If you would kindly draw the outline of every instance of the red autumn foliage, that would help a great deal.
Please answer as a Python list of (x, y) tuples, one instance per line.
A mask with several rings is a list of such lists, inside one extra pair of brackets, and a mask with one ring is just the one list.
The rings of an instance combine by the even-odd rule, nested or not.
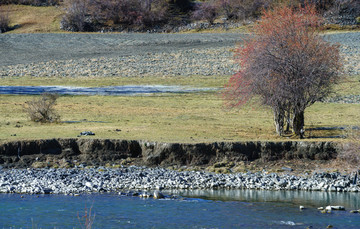
[(255, 26), (251, 35), (236, 51), (236, 58), (241, 68), (239, 72), (231, 77), (225, 91), (225, 96), (231, 106), (241, 106), (245, 104), (254, 96), (259, 96), (263, 105), (271, 107), (273, 111), (276, 130), (279, 135), (284, 134), (284, 124), (291, 125), (294, 133), (302, 138), (304, 131), (304, 112), (307, 107), (329, 95), (333, 86), (339, 79), (339, 73), (341, 65), (338, 46), (324, 41), (315, 28), (321, 23), (321, 19), (316, 13), (314, 6), (307, 5), (296, 9), (286, 6), (281, 6), (271, 10), (264, 11), (261, 19)]

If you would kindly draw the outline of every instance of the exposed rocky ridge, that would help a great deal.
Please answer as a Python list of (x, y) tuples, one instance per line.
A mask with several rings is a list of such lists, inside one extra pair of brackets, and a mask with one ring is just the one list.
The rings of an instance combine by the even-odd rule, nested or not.
[(213, 165), (224, 160), (236, 162), (259, 160), (267, 161), (284, 159), (288, 160), (293, 159), (327, 160), (336, 158), (338, 149), (337, 143), (331, 142), (304, 142), (300, 141), (278, 142), (221, 142), (192, 144), (170, 143), (163, 143), (142, 141), (98, 139), (51, 139), (47, 140), (37, 140), (19, 141), (4, 143), (0, 146), (0, 165), (6, 168), (18, 168), (55, 166), (64, 167), (70, 167), (74, 165), (90, 165), (99, 166), (109, 164), (119, 164), (130, 159), (137, 165), (156, 166), (207, 166)]

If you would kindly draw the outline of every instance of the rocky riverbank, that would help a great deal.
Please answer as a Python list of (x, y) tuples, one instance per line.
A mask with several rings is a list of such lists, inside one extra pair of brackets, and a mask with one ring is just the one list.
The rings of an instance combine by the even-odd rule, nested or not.
[[(7, 193), (27, 193), (34, 194), (41, 193), (72, 194), (94, 192), (116, 192), (124, 190), (183, 189), (250, 189), (273, 190), (292, 190), (354, 192), (360, 191), (359, 181), (355, 174), (341, 175), (340, 173), (306, 172), (299, 174), (292, 173), (292, 168), (282, 167), (282, 173), (274, 173), (265, 169), (260, 172), (237, 172), (236, 165), (246, 162), (257, 161), (270, 161), (300, 159), (300, 166), (311, 161), (322, 161), (336, 158), (338, 148), (336, 143), (330, 142), (226, 142), (193, 144), (163, 143), (140, 141), (88, 139), (50, 139), (3, 143), (0, 147), (0, 192)], [(228, 173), (222, 174), (205, 171), (204, 168), (214, 168), (214, 171)]]
[(130, 167), (114, 168), (107, 168), (103, 167), (93, 168), (51, 169), (0, 169), (0, 193), (51, 194), (72, 194), (102, 192), (117, 192), (127, 190), (148, 190), (165, 189), (169, 190), (174, 189), (187, 189), (191, 190), (204, 189), (247, 189), (270, 190), (296, 190), (315, 191), (356, 192), (360, 191), (359, 179), (355, 175), (342, 175), (339, 173), (317, 173), (310, 175), (297, 176), (263, 172), (259, 173), (245, 173), (217, 174), (200, 171), (185, 171), (181, 172), (160, 168), (151, 168), (131, 166)]

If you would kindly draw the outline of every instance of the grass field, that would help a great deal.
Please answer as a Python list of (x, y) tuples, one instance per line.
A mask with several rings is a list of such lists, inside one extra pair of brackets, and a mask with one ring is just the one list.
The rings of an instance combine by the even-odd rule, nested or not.
[[(282, 137), (276, 136), (273, 125), (271, 109), (259, 107), (255, 104), (237, 110), (229, 110), (224, 107), (223, 101), (219, 92), (214, 92), (183, 94), (170, 94), (143, 96), (62, 96), (58, 99), (56, 109), (61, 117), (62, 122), (55, 124), (44, 124), (34, 123), (29, 120), (23, 109), (25, 102), (33, 99), (38, 96), (0, 95), (0, 141), (5, 141), (21, 139), (64, 138), (77, 137), (81, 131), (95, 131), (95, 138), (139, 139), (168, 142), (203, 142), (226, 141), (259, 140), (294, 140), (294, 136)], [(137, 77), (115, 78), (39, 78), (35, 77), (7, 78), (0, 78), (0, 85), (49, 85), (82, 86), (147, 85), (186, 85), (194, 87), (211, 87), (222, 88), (230, 76), (203, 76), (179, 77)], [(308, 140), (335, 140), (329, 137), (345, 134), (343, 130), (338, 130), (332, 127), (355, 126), (360, 126), (360, 104), (335, 104), (317, 103), (306, 110), (305, 124)], [(8, 33), (48, 33), (61, 32), (59, 25), (63, 11), (61, 7), (38, 7), (15, 5), (1, 6), (10, 15), (11, 25), (18, 27)], [(360, 75), (347, 78), (335, 88), (337, 95), (359, 94), (360, 88)], [(246, 32), (246, 28), (240, 28), (238, 32)], [(330, 130), (315, 130), (320, 127)], [(214, 30), (207, 32), (224, 32)]]
[(9, 33), (52, 33), (61, 32), (60, 27), (60, 23), (62, 16), (64, 12), (61, 7), (39, 7), (19, 5), (4, 5), (6, 6), (1, 6), (3, 11), (8, 13), (10, 21), (10, 26), (17, 28), (8, 32)]
[[(202, 93), (176, 94), (168, 94), (144, 96), (61, 96), (58, 100), (56, 108), (61, 117), (61, 123), (53, 124), (42, 124), (30, 122), (23, 108), (24, 103), (35, 98), (35, 96), (0, 95), (0, 137), (1, 141), (20, 139), (67, 138), (77, 137), (81, 131), (92, 131), (96, 134), (93, 138), (141, 139), (145, 140), (167, 142), (203, 142), (257, 140), (294, 140), (294, 136), (280, 137), (276, 136), (273, 125), (271, 109), (256, 106), (256, 102), (252, 105), (241, 109), (229, 110), (224, 107), (222, 98), (218, 91)], [(135, 84), (161, 84), (172, 85), (177, 84), (201, 87), (222, 87), (226, 81), (228, 77), (207, 77), (169, 77), (129, 78), (55, 79), (51, 80), (44, 78), (31, 79), (27, 78), (12, 79), (6, 78), (1, 80), (1, 85), (55, 85), (92, 86), (101, 86)], [(360, 126), (360, 104), (335, 104), (317, 103), (306, 110), (305, 127), (313, 130), (305, 132), (309, 140), (330, 140), (330, 137), (344, 134), (344, 130), (316, 130), (316, 128), (325, 127)], [(354, 76), (336, 87), (340, 95), (352, 94), (360, 89), (360, 76)]]

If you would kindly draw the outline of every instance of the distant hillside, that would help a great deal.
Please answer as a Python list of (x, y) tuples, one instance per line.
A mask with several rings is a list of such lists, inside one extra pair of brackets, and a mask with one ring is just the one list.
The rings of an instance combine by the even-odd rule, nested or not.
[(48, 33), (61, 32), (60, 27), (60, 23), (62, 16), (64, 12), (61, 7), (52, 6), (44, 7), (40, 7), (21, 5), (6, 5), (1, 7), (2, 11), (6, 13), (10, 20), (10, 27), (14, 28), (8, 32), (10, 33)]
[[(70, 0), (66, 1), (56, 0), (0, 0), (0, 32), (17, 33), (52, 33), (68, 31), (77, 32), (97, 32), (101, 31), (108, 32), (184, 32), (188, 31), (192, 32), (236, 29), (255, 20), (259, 17), (262, 7), (277, 2), (287, 2), (285, 1), (266, 0), (259, 6), (252, 1), (242, 0), (232, 0), (228, 5), (224, 5), (226, 1), (216, 0), (211, 2), (207, 1), (173, 0), (153, 0), (146, 4), (141, 0), (115, 1), (105, 0), (85, 5), (76, 5), (83, 0)], [(326, 17), (326, 29), (335, 30), (344, 29), (351, 30), (360, 28), (360, 5), (357, 0), (345, 0), (338, 4), (318, 5), (319, 11)], [(126, 2), (130, 8), (121, 8), (121, 2)], [(187, 6), (181, 6), (180, 2), (187, 2)], [(2, 29), (3, 24), (8, 28)], [(20, 5), (9, 4), (7, 3), (15, 3)]]

